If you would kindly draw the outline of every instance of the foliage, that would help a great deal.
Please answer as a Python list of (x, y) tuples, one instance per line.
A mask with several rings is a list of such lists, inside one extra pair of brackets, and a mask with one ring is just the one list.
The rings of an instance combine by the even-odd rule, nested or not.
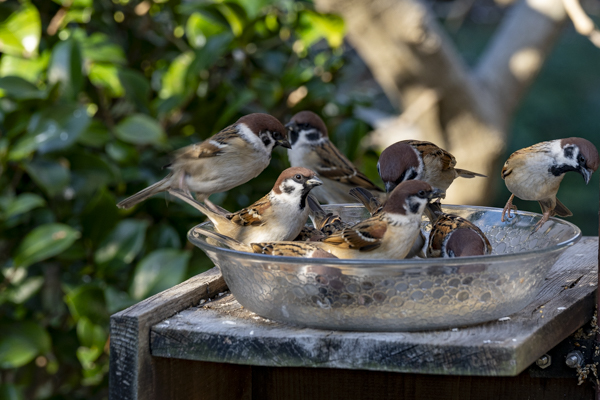
[[(191, 208), (158, 196), (130, 210), (117, 210), (115, 202), (162, 178), (169, 151), (208, 137), (248, 112), (268, 112), (284, 121), (294, 113), (305, 108), (329, 115), (334, 138), (354, 158), (358, 142), (369, 128), (351, 117), (353, 106), (363, 101), (346, 95), (341, 101), (335, 89), (346, 54), (342, 51), (343, 23), (338, 17), (316, 13), (310, 3), (260, 0), (131, 1), (123, 0), (0, 1), (0, 176), (0, 382), (0, 392), (12, 398), (94, 398), (106, 396), (108, 361), (108, 315), (211, 267), (205, 256), (189, 245), (184, 234), (203, 219)], [(238, 209), (265, 194), (287, 162), (283, 151), (277, 151), (271, 166), (254, 182), (213, 198), (229, 209)]]

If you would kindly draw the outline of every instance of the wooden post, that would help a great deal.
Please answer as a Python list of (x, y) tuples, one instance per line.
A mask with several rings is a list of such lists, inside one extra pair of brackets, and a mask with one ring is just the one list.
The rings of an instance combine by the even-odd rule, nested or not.
[(112, 316), (110, 322), (110, 358), (109, 381), (109, 399), (114, 400), (136, 400), (157, 398), (156, 380), (154, 378), (156, 366), (155, 361), (150, 353), (150, 328), (155, 324), (181, 311), (199, 303), (203, 299), (208, 299), (226, 290), (226, 285), (219, 270), (215, 267), (210, 270), (196, 276), (172, 288), (162, 292)]

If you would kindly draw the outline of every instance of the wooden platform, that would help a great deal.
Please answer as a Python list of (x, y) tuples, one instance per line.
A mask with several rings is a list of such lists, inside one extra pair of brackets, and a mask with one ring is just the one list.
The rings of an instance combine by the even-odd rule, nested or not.
[[(591, 386), (577, 386), (577, 379), (531, 378), (525, 369), (590, 319), (594, 311), (598, 250), (598, 237), (586, 237), (563, 254), (551, 271), (540, 293), (534, 302), (516, 314), (489, 323), (440, 331), (424, 332), (373, 333), (329, 331), (296, 327), (266, 320), (242, 308), (232, 295), (228, 294), (220, 274), (214, 269), (114, 315), (111, 319), (110, 399), (189, 398), (384, 398), (390, 390), (407, 398), (430, 398), (438, 386), (437, 398), (499, 398), (592, 398)], [(363, 389), (366, 380), (376, 385), (371, 390)], [(298, 389), (308, 383), (309, 388)]]

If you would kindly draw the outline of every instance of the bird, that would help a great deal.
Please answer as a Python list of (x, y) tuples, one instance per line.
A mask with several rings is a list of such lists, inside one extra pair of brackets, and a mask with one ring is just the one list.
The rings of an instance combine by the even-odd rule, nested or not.
[(505, 222), (505, 214), (508, 219), (512, 218), (511, 211), (517, 209), (512, 203), (515, 196), (523, 200), (539, 201), (543, 215), (536, 225), (534, 232), (538, 230), (551, 216), (567, 217), (572, 215), (571, 211), (563, 204), (556, 197), (560, 184), (566, 172), (573, 171), (580, 173), (583, 177), (586, 184), (590, 181), (591, 175), (597, 170), (599, 163), (598, 149), (589, 141), (578, 137), (572, 137), (537, 143), (529, 147), (518, 150), (511, 154), (502, 168), (501, 175), (511, 195), (502, 212), (501, 221)]
[(309, 209), (309, 217), (311, 220), (315, 229), (323, 236), (321, 239), (313, 239), (313, 241), (320, 240), (325, 237), (340, 231), (350, 225), (343, 221), (339, 215), (330, 212), (326, 212), (321, 206), (316, 198), (312, 194), (307, 197), (307, 202)]
[(419, 234), (423, 212), (429, 200), (440, 195), (440, 191), (431, 187), (428, 183), (416, 180), (411, 180), (400, 184), (391, 192), (381, 212), (365, 220), (344, 229), (314, 244), (340, 258), (383, 259), (398, 259), (405, 258)]
[(234, 213), (229, 213), (221, 208), (216, 209), (207, 206), (195, 200), (188, 194), (178, 189), (169, 189), (169, 193), (193, 206), (209, 218), (218, 232), (243, 243), (281, 241), (291, 241), (299, 234), (308, 219), (309, 209), (306, 204), (306, 199), (311, 189), (322, 184), (314, 172), (305, 168), (295, 167), (283, 170), (269, 193), (248, 207)]
[(312, 111), (301, 111), (293, 116), (287, 125), (288, 134), (292, 148), (288, 150), (288, 156), (291, 166), (301, 166), (315, 171), (324, 182), (323, 186), (314, 191), (314, 194), (321, 203), (335, 204), (352, 202), (355, 200), (347, 193), (350, 189), (357, 186), (365, 188), (380, 196), (385, 196), (385, 192), (376, 185), (355, 167), (335, 146), (329, 139), (327, 127), (321, 118)]
[(230, 248), (236, 250), (259, 254), (263, 254), (277, 256), (297, 257), (310, 258), (337, 258), (332, 254), (310, 243), (304, 242), (267, 242), (244, 244), (234, 239), (214, 231), (207, 230), (196, 226), (192, 231), (192, 234), (197, 237), (202, 235), (226, 245)]
[(443, 191), (441, 198), (445, 198), (445, 193), (456, 177), (470, 178), (487, 176), (481, 174), (462, 169), (455, 168), (456, 160), (454, 156), (445, 150), (428, 141), (404, 140), (395, 143), (386, 148), (380, 155), (377, 166), (379, 174), (385, 185), (385, 190), (389, 193), (401, 182), (415, 179), (427, 182), (434, 188)]
[[(384, 204), (379, 199), (366, 189), (358, 187), (350, 190), (349, 194), (356, 198), (361, 203), (362, 203), (369, 213), (373, 216), (382, 212)], [(405, 258), (415, 258), (413, 257), (427, 258), (423, 250), (426, 243), (426, 237), (421, 229), (411, 248)]]
[(444, 213), (439, 202), (432, 202), (427, 205), (425, 212), (431, 222), (432, 226), (429, 237), (426, 254), (428, 258), (449, 258), (469, 256), (479, 256), (491, 254), (492, 247), (486, 235), (475, 225), (466, 219), (457, 215), (453, 214)]
[(172, 162), (164, 167), (172, 170), (167, 176), (158, 182), (123, 200), (116, 205), (120, 208), (130, 208), (155, 194), (172, 189), (179, 189), (185, 192), (195, 192), (198, 200), (205, 201), (212, 206), (208, 199), (211, 194), (229, 190), (244, 183), (257, 176), (269, 165), (272, 151), (276, 146), (291, 147), (287, 137), (287, 131), (280, 121), (270, 115), (261, 113), (254, 113), (243, 116), (234, 123), (202, 142), (193, 144), (176, 151)]

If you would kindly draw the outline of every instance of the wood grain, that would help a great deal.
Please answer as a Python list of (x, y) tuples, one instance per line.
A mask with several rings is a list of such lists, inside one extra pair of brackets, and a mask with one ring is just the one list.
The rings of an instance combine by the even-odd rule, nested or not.
[(593, 313), (596, 282), (598, 238), (587, 237), (566, 251), (551, 270), (542, 289), (534, 302), (504, 321), (497, 321), (445, 331), (382, 333), (330, 331), (295, 327), (266, 320), (242, 308), (230, 294), (201, 307), (192, 307), (153, 326), (151, 334), (151, 351), (153, 356), (263, 366), (312, 367), (404, 372), (445, 375), (516, 376), (542, 355), (589, 320)]
[(158, 389), (154, 377), (155, 363), (150, 354), (149, 337), (151, 326), (181, 311), (199, 303), (201, 299), (206, 299), (226, 290), (226, 285), (218, 269), (214, 268), (208, 271), (198, 275), (172, 288), (162, 292), (112, 316), (110, 322), (110, 358), (109, 381), (109, 396), (110, 400), (144, 399), (155, 398), (155, 394)]

